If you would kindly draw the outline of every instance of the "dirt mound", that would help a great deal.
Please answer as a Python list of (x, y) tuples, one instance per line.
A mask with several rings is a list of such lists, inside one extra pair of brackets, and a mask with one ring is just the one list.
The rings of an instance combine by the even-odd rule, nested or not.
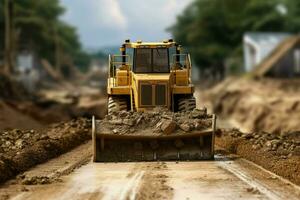
[(28, 115), (18, 111), (15, 107), (8, 104), (2, 101), (0, 101), (0, 130), (19, 129), (40, 129), (44, 126), (40, 123), (40, 121), (35, 119)]
[(81, 144), (86, 140), (90, 138), (90, 120), (80, 119), (78, 120), (73, 120), (67, 123), (62, 123), (51, 126), (47, 131), (41, 132), (33, 130), (19, 130), (17, 129), (9, 131), (4, 131), (0, 132), (0, 182), (3, 182), (35, 165), (44, 162), (49, 159), (57, 156)]
[(245, 158), (252, 161), (265, 168), (283, 177), (288, 179), (297, 184), (300, 185), (300, 132), (295, 132), (282, 135), (276, 135), (271, 133), (261, 132), (247, 133), (243, 133), (237, 130), (222, 130), (216, 139), (217, 146), (224, 148), (230, 152), (240, 155)]
[(158, 108), (153, 111), (149, 112), (125, 112), (127, 111), (117, 112), (107, 116), (101, 121), (101, 125), (99, 127), (101, 132), (109, 133), (114, 134), (136, 134), (143, 135), (152, 134), (150, 135), (157, 134), (157, 135), (164, 134), (181, 133), (195, 131), (199, 131), (211, 128), (212, 124), (212, 115), (207, 114), (206, 109), (195, 109), (190, 112), (181, 112), (175, 113)]
[(243, 78), (241, 79), (231, 79), (223, 84), (223, 83), (210, 90), (203, 92), (202, 98), (209, 102), (211, 101), (214, 112), (224, 117), (233, 119), (240, 124), (242, 128), (248, 131), (265, 131), (273, 133), (289, 132), (300, 131), (300, 125), (298, 121), (300, 117), (300, 80), (284, 80), (264, 79), (258, 80)]

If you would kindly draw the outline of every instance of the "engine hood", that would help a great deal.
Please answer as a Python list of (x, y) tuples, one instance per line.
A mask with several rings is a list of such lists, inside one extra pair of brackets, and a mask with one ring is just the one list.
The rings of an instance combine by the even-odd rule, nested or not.
[(163, 81), (168, 82), (170, 79), (170, 73), (166, 73), (162, 74), (133, 74), (133, 79), (136, 81)]

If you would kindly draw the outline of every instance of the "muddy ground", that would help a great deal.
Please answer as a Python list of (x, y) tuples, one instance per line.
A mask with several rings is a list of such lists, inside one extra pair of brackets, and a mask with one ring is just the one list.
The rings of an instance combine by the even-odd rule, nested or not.
[[(237, 79), (235, 78), (229, 78), (212, 88), (199, 90), (198, 88), (197, 95), (197, 103), (201, 106), (205, 105), (213, 112), (217, 114), (221, 122), (225, 121), (225, 125), (230, 124), (227, 129), (219, 132), (220, 137), (216, 137), (216, 145), (225, 149), (229, 152), (237, 154), (281, 176), (286, 178), (299, 185), (300, 183), (300, 145), (300, 126), (299, 122), (300, 114), (300, 80), (294, 80), (263, 79), (257, 80), (246, 77)], [(238, 127), (238, 129), (228, 129), (229, 127)]]
[(283, 135), (278, 135), (270, 133), (262, 132), (247, 133), (243, 133), (236, 129), (229, 130), (219, 130), (217, 134), (216, 141), (216, 145), (219, 147), (224, 148), (227, 152), (239, 155), (263, 167), (268, 170), (293, 182), (296, 184), (300, 185), (300, 136), (299, 132), (296, 132)]
[(213, 88), (202, 91), (200, 97), (201, 101), (211, 104), (213, 111), (220, 116), (227, 119), (232, 119), (236, 121), (240, 128), (247, 131), (264, 131), (273, 133), (292, 132), (300, 130), (299, 118), (300, 118), (300, 80), (293, 80), (263, 79), (257, 80), (245, 77), (237, 79), (230, 78), (219, 84)]
[(64, 123), (55, 124), (51, 126), (43, 131), (27, 130), (20, 130), (16, 129), (8, 131), (0, 131), (0, 182), (3, 182), (26, 170), (35, 165), (46, 161), (51, 158), (57, 157), (59, 155), (64, 153), (81, 144), (85, 141), (91, 138), (90, 129), (91, 125), (90, 120), (82, 119), (74, 120)]

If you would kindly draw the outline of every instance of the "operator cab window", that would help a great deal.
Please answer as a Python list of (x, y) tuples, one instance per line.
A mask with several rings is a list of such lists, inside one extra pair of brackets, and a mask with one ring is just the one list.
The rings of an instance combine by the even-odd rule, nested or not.
[(169, 56), (168, 49), (166, 48), (157, 48), (153, 49), (147, 48), (138, 48), (136, 49), (135, 50), (134, 71), (134, 72), (139, 73), (168, 73), (170, 72), (169, 63)]
[(140, 73), (146, 72), (145, 73), (151, 72), (152, 69), (151, 68), (152, 65), (151, 64), (152, 57), (151, 52), (153, 50), (149, 49), (136, 49), (135, 64), (135, 72)]
[(169, 72), (169, 62), (168, 53), (168, 49), (153, 49), (153, 72)]

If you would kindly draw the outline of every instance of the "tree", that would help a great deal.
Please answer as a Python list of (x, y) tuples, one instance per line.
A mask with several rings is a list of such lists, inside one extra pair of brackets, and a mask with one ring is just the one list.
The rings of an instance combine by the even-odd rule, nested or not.
[[(298, 0), (249, 0), (245, 1), (237, 0), (197, 0), (188, 6), (182, 14), (178, 16), (176, 23), (169, 29), (178, 42), (188, 47), (193, 56), (195, 63), (200, 67), (200, 71), (203, 76), (204, 72), (209, 70), (211, 74), (223, 76), (225, 59), (236, 54), (241, 57), (241, 52), (242, 38), (245, 32), (252, 31), (295, 32), (300, 29), (299, 11), (300, 13), (300, 4)], [(278, 11), (278, 5), (291, 9), (287, 15)]]
[[(58, 68), (65, 63), (64, 62), (63, 58), (67, 57), (72, 59), (75, 65), (88, 65), (89, 61), (88, 54), (84, 53), (75, 28), (64, 22), (60, 18), (64, 12), (64, 8), (60, 4), (60, 0), (28, 0), (24, 1), (14, 0), (9, 0), (13, 2), (14, 10), (12, 14), (13, 16), (13, 26), (14, 30), (12, 34), (14, 46), (14, 51), (31, 50), (37, 53), (39, 57), (47, 59), (51, 63)], [(4, 36), (4, 21), (2, 17), (0, 17), (0, 36)], [(1, 15), (3, 11), (3, 1), (0, 1)], [(4, 44), (0, 41), (0, 48), (3, 49)], [(77, 59), (81, 56), (86, 58), (84, 59)]]

